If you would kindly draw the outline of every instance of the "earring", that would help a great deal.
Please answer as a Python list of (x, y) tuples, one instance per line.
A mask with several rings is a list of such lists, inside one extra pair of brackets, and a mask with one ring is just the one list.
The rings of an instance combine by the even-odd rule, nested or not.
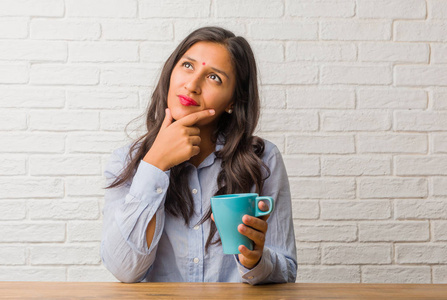
[(232, 114), (233, 110), (232, 109), (228, 109), (227, 113), (230, 114)]

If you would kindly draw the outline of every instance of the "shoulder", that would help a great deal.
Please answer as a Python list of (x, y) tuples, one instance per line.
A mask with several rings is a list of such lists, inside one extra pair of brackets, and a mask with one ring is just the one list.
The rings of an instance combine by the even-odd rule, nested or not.
[(262, 160), (265, 162), (267, 162), (273, 159), (275, 159), (279, 157), (281, 158), (281, 153), (276, 145), (272, 142), (266, 139), (262, 138), (261, 138), (264, 142), (264, 152), (262, 156)]

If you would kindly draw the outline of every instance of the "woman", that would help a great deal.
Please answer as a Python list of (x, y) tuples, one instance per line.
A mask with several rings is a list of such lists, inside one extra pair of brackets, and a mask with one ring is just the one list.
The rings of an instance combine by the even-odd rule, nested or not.
[[(132, 144), (114, 151), (105, 171), (108, 185), (105, 196), (104, 221), (101, 255), (104, 264), (121, 282), (159, 281), (216, 282), (243, 282), (255, 284), (295, 281), (297, 264), (288, 179), (280, 152), (273, 144), (253, 135), (259, 116), (259, 102), (256, 65), (252, 51), (247, 40), (219, 27), (204, 27), (193, 32), (181, 42), (165, 63), (157, 86), (153, 94), (146, 118), (147, 132)], [(213, 195), (253, 192), (275, 198), (275, 209), (270, 217), (259, 218), (244, 216), (237, 230), (255, 242), (252, 252), (241, 244), (238, 255), (224, 255), (210, 208), (210, 199)], [(261, 201), (260, 209), (266, 209)]]

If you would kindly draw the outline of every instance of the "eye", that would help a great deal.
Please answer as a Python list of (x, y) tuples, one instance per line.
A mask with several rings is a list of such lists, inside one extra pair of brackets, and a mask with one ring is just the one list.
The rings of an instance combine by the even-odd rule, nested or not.
[(216, 74), (212, 74), (211, 73), (210, 78), (220, 83), (222, 83), (222, 82), (221, 78), (217, 75)]
[(183, 62), (182, 65), (183, 66), (189, 69), (190, 66), (192, 70), (192, 64), (191, 64), (188, 62)]

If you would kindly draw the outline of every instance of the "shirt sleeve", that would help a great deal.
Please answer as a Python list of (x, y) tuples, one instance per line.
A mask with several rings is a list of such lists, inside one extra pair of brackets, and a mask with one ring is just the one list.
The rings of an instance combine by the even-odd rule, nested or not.
[[(163, 230), (165, 217), (164, 204), (169, 183), (169, 171), (165, 172), (141, 160), (132, 181), (123, 185), (105, 190), (105, 202), (103, 212), (103, 229), (101, 245), (101, 258), (106, 268), (119, 280), (123, 282), (138, 282), (142, 280), (154, 261), (158, 244)], [(121, 148), (114, 151), (104, 173), (106, 178), (106, 185), (110, 185), (120, 173), (125, 165), (127, 153)], [(147, 225), (156, 214), (156, 226), (153, 240), (149, 249), (146, 240)]]
[(268, 227), (265, 244), (262, 257), (258, 264), (253, 269), (247, 269), (240, 263), (235, 255), (239, 271), (242, 277), (242, 282), (248, 283), (252, 285), (260, 284), (275, 283), (295, 282), (297, 271), (296, 246), (293, 223), (290, 188), (286, 169), (281, 154), (275, 145), (265, 162), (270, 170), (270, 176), (266, 180), (261, 195), (264, 196), (269, 196), (273, 198), (275, 207), (267, 221)]

